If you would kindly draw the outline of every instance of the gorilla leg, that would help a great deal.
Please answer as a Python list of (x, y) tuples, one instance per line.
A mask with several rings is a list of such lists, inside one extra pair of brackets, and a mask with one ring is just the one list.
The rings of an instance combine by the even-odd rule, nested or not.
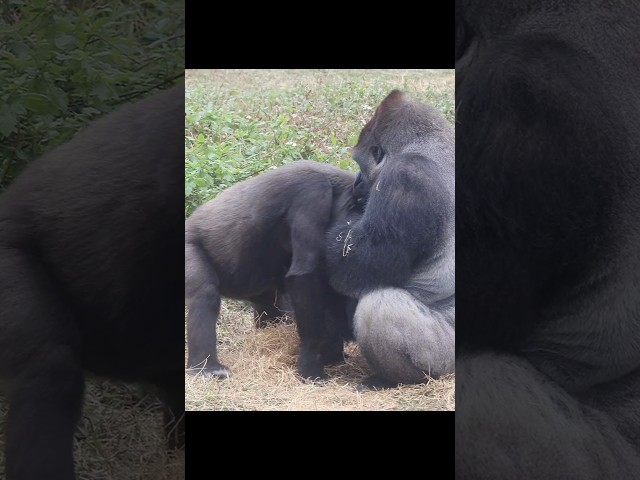
[(171, 374), (164, 376), (154, 383), (160, 391), (159, 395), (160, 399), (163, 403), (163, 412), (165, 432), (169, 449), (180, 449), (185, 447), (185, 410), (184, 387), (184, 382), (175, 382), (176, 374)]
[(6, 440), (6, 471), (8, 480), (19, 479), (29, 480), (33, 479), (70, 480), (74, 479), (73, 450), (73, 441), (76, 425), (80, 415), (84, 388), (84, 379), (82, 369), (75, 361), (69, 347), (56, 346), (23, 371), (15, 381), (16, 385), (9, 396), (10, 408), (7, 425)]
[(11, 480), (27, 480), (44, 478), (56, 480), (70, 480), (74, 479), (72, 450), (74, 433), (81, 409), (84, 386), (84, 378), (77, 354), (79, 343), (75, 318), (65, 305), (63, 294), (42, 268), (38, 258), (13, 249), (0, 248), (0, 353), (0, 382), (9, 401), (9, 411), (6, 429), (6, 479)]
[(338, 332), (325, 322), (332, 317), (325, 307), (330, 294), (328, 279), (323, 269), (324, 236), (330, 221), (332, 198), (332, 190), (323, 188), (316, 191), (310, 190), (302, 199), (298, 198), (291, 208), (291, 247), (292, 255), (290, 268), (285, 277), (285, 290), (292, 300), (296, 322), (300, 339), (300, 352), (297, 364), (299, 374), (306, 378), (325, 378), (324, 367), (325, 359), (334, 359), (337, 351), (342, 352), (343, 342)]
[(219, 283), (218, 278), (211, 262), (202, 248), (196, 244), (185, 243), (185, 301), (188, 307), (187, 325), (188, 349), (188, 368), (194, 373), (203, 373), (208, 376), (228, 377), (230, 373), (228, 368), (219, 363), (217, 356), (217, 341), (216, 326), (219, 313), (221, 300), (219, 292)]
[(353, 329), (353, 315), (357, 304), (357, 300), (346, 297), (336, 292), (336, 291), (328, 287), (324, 303), (325, 313), (325, 320), (324, 325), (327, 330), (328, 340), (326, 347), (323, 351), (323, 362), (327, 365), (343, 362), (345, 358), (344, 349), (344, 341), (354, 340)]
[(325, 322), (326, 311), (324, 307), (327, 282), (321, 274), (315, 273), (292, 276), (286, 279), (286, 288), (292, 299), (297, 326), (300, 339), (300, 352), (297, 364), (299, 374), (303, 377), (312, 379), (325, 378), (324, 366), (328, 361), (334, 361), (338, 350), (342, 356), (343, 340), (335, 330), (328, 328)]
[(453, 325), (449, 324), (441, 313), (424, 305), (404, 289), (388, 288), (372, 291), (361, 298), (356, 309), (354, 321), (356, 339), (363, 354), (374, 370), (376, 374), (386, 380), (401, 383), (417, 383), (425, 380), (427, 375), (434, 378), (454, 371), (455, 359), (455, 333)]

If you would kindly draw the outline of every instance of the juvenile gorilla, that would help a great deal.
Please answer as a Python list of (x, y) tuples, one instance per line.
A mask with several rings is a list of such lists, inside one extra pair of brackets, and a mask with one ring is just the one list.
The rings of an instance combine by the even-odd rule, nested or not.
[(167, 404), (166, 419), (171, 446), (184, 445), (184, 420), (176, 428), (175, 419), (180, 419), (184, 411), (183, 370), (184, 352), (181, 297), (181, 229), (183, 219), (184, 91), (180, 85), (100, 119), (69, 142), (33, 162), (0, 197), (0, 385), (10, 404), (6, 430), (6, 479), (11, 480), (70, 480), (74, 478), (72, 449), (75, 427), (81, 411), (85, 371), (117, 379), (148, 382), (162, 389)]
[(479, 2), (456, 0), (457, 211), (458, 281), (458, 333), (456, 403), (456, 477), (460, 479), (501, 478), (637, 478), (640, 471), (640, 277), (640, 95), (640, 9), (635, 2), (615, 2), (535, 0)]
[(329, 232), (327, 253), (331, 284), (340, 292), (359, 300), (354, 317), (355, 336), (361, 350), (378, 377), (393, 383), (416, 383), (454, 371), (455, 329), (455, 261), (454, 130), (436, 110), (398, 91), (393, 91), (381, 104), (370, 121), (366, 124), (352, 153), (361, 170), (354, 188), (356, 196), (369, 195), (362, 217), (348, 225), (344, 222)]
[(258, 311), (271, 309), (270, 317), (277, 314), (272, 304), (286, 291), (292, 305), (301, 342), (300, 353), (297, 364), (300, 375), (307, 378), (323, 378), (325, 364), (343, 359), (343, 341), (352, 336), (347, 313), (348, 300), (329, 288), (324, 265), (324, 240), (326, 232), (332, 223), (343, 222), (358, 212), (357, 202), (353, 198), (354, 175), (341, 169), (317, 162), (301, 160), (257, 176), (230, 187), (213, 200), (201, 206), (190, 216), (185, 225), (185, 299), (188, 306), (188, 367), (211, 376), (229, 376), (229, 369), (218, 362), (216, 347), (216, 325), (222, 296), (252, 301)]

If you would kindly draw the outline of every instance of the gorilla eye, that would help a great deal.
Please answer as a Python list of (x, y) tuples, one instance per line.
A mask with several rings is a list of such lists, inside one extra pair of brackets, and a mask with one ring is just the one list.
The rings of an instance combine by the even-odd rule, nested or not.
[(379, 164), (384, 156), (384, 151), (378, 146), (372, 146), (371, 149), (371, 153), (374, 158), (376, 162), (376, 164)]

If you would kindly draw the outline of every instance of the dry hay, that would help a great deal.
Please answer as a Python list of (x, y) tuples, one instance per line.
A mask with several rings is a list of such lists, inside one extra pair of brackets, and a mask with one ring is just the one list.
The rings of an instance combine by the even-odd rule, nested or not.
[(405, 385), (386, 390), (358, 392), (355, 387), (371, 373), (356, 344), (350, 343), (346, 349), (348, 356), (345, 363), (326, 368), (330, 379), (317, 383), (304, 382), (296, 375), (295, 364), (298, 352), (298, 336), (294, 325), (288, 324), (273, 325), (263, 329), (255, 329), (251, 310), (239, 303), (225, 301), (223, 305), (219, 321), (218, 333), (220, 361), (231, 369), (233, 376), (228, 379), (210, 379), (200, 375), (186, 375), (185, 384), (186, 410), (358, 410), (454, 410), (454, 395), (455, 381), (453, 375), (420, 385)]
[[(75, 438), (74, 449), (77, 480), (183, 480), (185, 476), (185, 451), (171, 451), (166, 448), (166, 441), (162, 424), (163, 420), (160, 404), (154, 395), (146, 393), (140, 386), (121, 384), (99, 379), (88, 379), (83, 410)], [(0, 478), (4, 478), (4, 437), (6, 416), (8, 409), (6, 401), (0, 401)]]

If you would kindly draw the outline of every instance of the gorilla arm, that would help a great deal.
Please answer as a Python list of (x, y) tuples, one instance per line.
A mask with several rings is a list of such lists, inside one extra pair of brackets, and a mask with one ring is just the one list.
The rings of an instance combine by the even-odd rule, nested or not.
[(327, 245), (327, 260), (332, 273), (330, 281), (333, 287), (345, 294), (356, 298), (373, 289), (381, 287), (404, 287), (411, 277), (416, 264), (436, 251), (441, 240), (447, 198), (447, 190), (435, 164), (426, 157), (414, 154), (404, 154), (385, 160), (391, 163), (385, 167), (372, 185), (364, 215), (358, 220), (348, 225), (338, 225), (330, 230)]

